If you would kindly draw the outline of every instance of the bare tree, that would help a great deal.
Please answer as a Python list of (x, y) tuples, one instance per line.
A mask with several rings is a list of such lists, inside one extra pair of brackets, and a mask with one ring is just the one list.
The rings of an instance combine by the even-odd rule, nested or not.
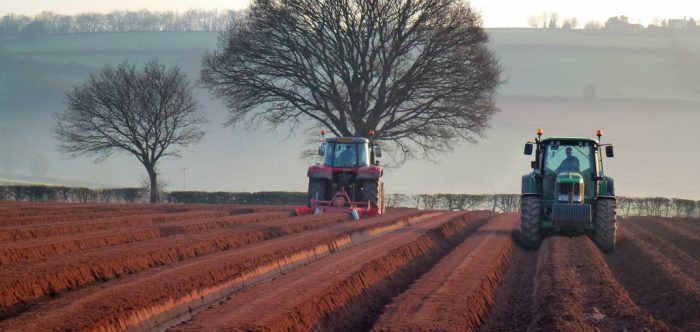
[(557, 29), (558, 27), (559, 19), (559, 15), (556, 13), (551, 13), (548, 25), (549, 30), (550, 29)]
[(135, 64), (123, 63), (114, 68), (108, 66), (98, 74), (94, 74), (85, 82), (66, 94), (66, 110), (58, 115), (55, 130), (59, 150), (73, 157), (84, 155), (97, 155), (96, 162), (102, 161), (117, 152), (127, 152), (134, 155), (145, 167), (149, 177), (151, 187), (150, 200), (153, 204), (158, 201), (157, 166), (161, 158), (168, 156), (178, 156), (177, 146), (187, 146), (199, 142), (205, 133), (199, 128), (205, 121), (199, 112), (199, 106), (193, 95), (192, 86), (183, 73), (176, 67), (167, 68), (156, 60), (144, 64), (142, 71)]
[(533, 15), (529, 17), (528, 18), (528, 26), (531, 28), (538, 28), (539, 26), (540, 16), (538, 15)]
[(602, 24), (600, 22), (594, 21), (589, 21), (585, 24), (584, 29), (587, 30), (598, 30), (602, 28)]
[(404, 161), (420, 152), (428, 158), (435, 152), (447, 152), (460, 140), (474, 141), (482, 135), (496, 109), (494, 105), (494, 92), (499, 83), (500, 66), (487, 47), (488, 37), (480, 26), (480, 17), (463, 1), (441, 0), (289, 0), (283, 1), (253, 0), (246, 14), (232, 21), (227, 30), (220, 35), (219, 50), (203, 57), (202, 82), (225, 101), (231, 115), (228, 124), (238, 123), (280, 125), (289, 123), (293, 129), (300, 124), (309, 125), (309, 121), (340, 136), (365, 136), (369, 130), (375, 130), (378, 139), (395, 145)]
[(562, 25), (561, 28), (564, 29), (575, 29), (577, 28), (579, 23), (577, 18), (575, 17), (567, 17), (562, 21)]

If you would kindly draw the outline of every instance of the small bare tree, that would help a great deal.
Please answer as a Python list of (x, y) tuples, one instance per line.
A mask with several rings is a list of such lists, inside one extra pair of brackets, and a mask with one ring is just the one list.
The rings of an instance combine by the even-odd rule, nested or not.
[(405, 160), (420, 152), (429, 157), (432, 153), (449, 151), (459, 140), (473, 141), (482, 135), (496, 109), (494, 105), (494, 92), (499, 83), (500, 67), (487, 46), (488, 38), (481, 26), (480, 16), (464, 1), (444, 0), (253, 0), (247, 12), (236, 20), (220, 35), (219, 50), (203, 58), (202, 82), (225, 101), (231, 115), (229, 123), (266, 123), (274, 127), (283, 124), (314, 124), (328, 129), (338, 136), (364, 136), (371, 130), (375, 130), (378, 139), (393, 143)]
[(157, 166), (162, 157), (178, 156), (179, 152), (174, 146), (187, 146), (199, 142), (205, 133), (199, 128), (205, 121), (199, 112), (199, 106), (193, 95), (193, 88), (186, 76), (176, 67), (168, 68), (155, 60), (145, 64), (141, 71), (135, 64), (123, 63), (114, 68), (107, 66), (98, 74), (93, 74), (86, 82), (67, 93), (65, 98), (66, 110), (57, 114), (57, 123), (55, 127), (55, 136), (59, 142), (58, 149), (72, 157), (87, 155), (97, 155), (96, 162), (100, 162), (117, 152), (126, 152), (134, 155), (145, 166), (150, 182), (150, 203), (158, 202), (158, 191)]

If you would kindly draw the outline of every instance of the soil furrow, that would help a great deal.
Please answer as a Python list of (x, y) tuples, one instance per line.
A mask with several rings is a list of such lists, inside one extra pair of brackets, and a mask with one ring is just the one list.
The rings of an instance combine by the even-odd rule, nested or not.
[(622, 223), (620, 234), (621, 240), (615, 252), (607, 255), (606, 259), (616, 278), (627, 290), (632, 298), (637, 304), (660, 320), (677, 329), (694, 330), (700, 330), (700, 281), (697, 277), (700, 272), (696, 262), (688, 256), (685, 261), (689, 261), (696, 265), (695, 270), (691, 270), (694, 276), (690, 276), (682, 271), (690, 269), (693, 265), (678, 266), (674, 264), (674, 260), (660, 252), (654, 242), (649, 242), (639, 237), (646, 235), (629, 223)]
[(545, 330), (630, 331), (648, 330), (661, 331), (669, 329), (665, 324), (657, 320), (634, 303), (626, 291), (614, 277), (606, 263), (603, 255), (587, 237), (568, 238), (564, 237), (552, 237), (545, 240), (540, 248), (534, 295), (534, 319), (529, 326), (528, 330)]
[(691, 232), (686, 231), (674, 225), (676, 223), (669, 219), (642, 217), (634, 218), (625, 219), (625, 223), (631, 223), (641, 228), (657, 237), (678, 248), (695, 259), (700, 263), (700, 236), (695, 235)]
[(133, 227), (125, 229), (100, 231), (94, 232), (60, 236), (0, 244), (0, 266), (23, 261), (48, 258), (53, 256), (66, 254), (79, 251), (85, 253), (86, 250), (148, 240), (182, 234), (214, 229), (230, 227), (238, 224), (279, 219), (291, 216), (289, 212), (275, 212), (257, 213), (254, 218), (249, 215), (240, 215), (228, 217), (208, 217), (203, 219), (183, 220), (176, 222), (159, 224), (151, 226)]
[[(0, 318), (12, 316), (24, 311), (29, 303), (95, 282), (101, 282), (158, 266), (165, 265), (220, 251), (230, 250), (249, 244), (283, 236), (288, 234), (283, 228), (277, 227), (257, 226), (253, 224), (245, 224), (236, 229), (210, 230), (204, 232), (156, 239), (140, 243), (130, 244), (126, 247), (121, 246), (105, 247), (89, 252), (78, 252), (57, 257), (49, 261), (31, 265), (27, 267), (15, 264), (7, 266), (0, 271)], [(297, 228), (288, 228), (292, 232), (313, 228), (325, 227), (349, 220), (345, 215), (322, 215), (293, 218), (299, 223), (307, 225)], [(254, 214), (249, 221), (253, 222), (261, 214)]]
[(417, 330), (427, 331), (446, 330), (476, 331), (481, 323), (489, 307), (493, 302), (497, 288), (513, 249), (513, 242), (510, 235), (518, 220), (518, 214), (505, 214), (494, 218), (469, 237), (418, 280), (405, 292), (397, 297), (385, 308), (384, 312), (372, 330), (379, 331), (394, 331)]
[(479, 330), (484, 331), (517, 331), (523, 329), (531, 323), (534, 318), (533, 304), (534, 282), (537, 268), (538, 256), (538, 252), (524, 249), (518, 246), (515, 246), (508, 268), (506, 270), (496, 294), (494, 303), (491, 305), (482, 325), (480, 326)]
[(620, 223), (621, 230), (620, 239), (624, 244), (630, 241), (641, 241), (647, 244), (636, 243), (632, 246), (642, 246), (648, 249), (646, 252), (651, 253), (674, 271), (678, 270), (693, 280), (700, 286), (700, 262), (673, 244), (647, 231), (635, 223), (623, 219)]
[(314, 329), (339, 331), (368, 329), (379, 314), (382, 308), (392, 297), (408, 287), (412, 281), (426, 271), (455, 245), (485, 221), (485, 215), (476, 213), (466, 214), (452, 213), (391, 232), (380, 238), (296, 270), (271, 282), (251, 288), (218, 306), (197, 315), (195, 319), (175, 328), (174, 330), (287, 330), (294, 329), (305, 330)]
[[(0, 329), (23, 329), (36, 322), (37, 317), (41, 317), (42, 327), (52, 326), (64, 330), (108, 328), (120, 330), (132, 326), (157, 326), (167, 321), (181, 316), (259, 281), (267, 279), (297, 265), (312, 261), (354, 243), (360, 243), (380, 234), (382, 230), (389, 231), (406, 226), (410, 221), (425, 213), (416, 211), (403, 211), (369, 219), (363, 222), (345, 222), (334, 227), (309, 231), (210, 255), (172, 266), (155, 269), (100, 285), (91, 286), (88, 290), (68, 293), (49, 303), (39, 305), (30, 312), (0, 323)], [(318, 217), (340, 217), (348, 220), (344, 215), (315, 216)], [(80, 315), (80, 321), (71, 318)]]

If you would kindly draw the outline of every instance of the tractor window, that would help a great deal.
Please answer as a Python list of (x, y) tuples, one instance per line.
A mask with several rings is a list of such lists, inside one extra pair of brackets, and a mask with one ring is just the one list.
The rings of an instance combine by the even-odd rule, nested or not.
[(328, 166), (339, 167), (344, 167), (367, 166), (369, 165), (368, 153), (366, 144), (349, 143), (327, 143), (324, 159), (324, 164)]
[(590, 143), (586, 142), (561, 142), (555, 141), (546, 145), (545, 150), (545, 172), (551, 173), (572, 172), (585, 172), (591, 169), (592, 165), (591, 161), (593, 152)]

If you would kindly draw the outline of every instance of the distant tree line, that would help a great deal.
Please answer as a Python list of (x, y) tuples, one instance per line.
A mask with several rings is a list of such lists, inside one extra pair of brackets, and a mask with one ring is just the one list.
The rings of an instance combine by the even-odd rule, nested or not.
[(307, 205), (307, 192), (212, 192), (190, 191), (175, 191), (168, 194), (169, 201), (172, 203), (224, 204), (242, 204), (265, 205)]
[(415, 194), (411, 195), (395, 193), (387, 196), (387, 205), (393, 207), (409, 207), (427, 210), (457, 210), (461, 211), (466, 210), (489, 210), (501, 212), (515, 212), (519, 211), (520, 205), (520, 195), (512, 194), (448, 194), (444, 193), (434, 194)]
[(617, 201), (618, 213), (625, 216), (645, 216), (668, 217), (700, 217), (700, 201), (674, 198), (652, 197), (639, 198), (633, 197), (618, 197)]
[(27, 185), (7, 185), (5, 186), (0, 186), (0, 201), (20, 201), (43, 202), (76, 203), (130, 203), (141, 202), (146, 193), (143, 188), (123, 188), (93, 189), (81, 187), (49, 186)]
[[(76, 203), (123, 203), (148, 202), (148, 188), (127, 188), (93, 189), (77, 187), (66, 187), (27, 185), (0, 185), (0, 201), (22, 201)], [(489, 210), (499, 212), (518, 212), (520, 207), (520, 195), (516, 194), (409, 194), (393, 193), (386, 196), (388, 207), (405, 207), (429, 210)], [(167, 203), (210, 204), (292, 205), (305, 205), (307, 201), (307, 193), (278, 191), (272, 192), (213, 192), (191, 191), (162, 192), (160, 202)], [(621, 197), (617, 196), (618, 216), (643, 216), (700, 218), (700, 201), (675, 198), (651, 197)]]
[(230, 20), (238, 12), (231, 10), (196, 10), (192, 9), (181, 13), (171, 11), (153, 12), (147, 10), (131, 11), (114, 11), (106, 14), (96, 13), (85, 13), (73, 15), (65, 15), (47, 12), (32, 16), (11, 14), (7, 14), (0, 19), (0, 38), (9, 39), (35, 39), (50, 35), (56, 35), (80, 33), (117, 32), (159, 32), (163, 31), (190, 32), (221, 31), (225, 29)]

